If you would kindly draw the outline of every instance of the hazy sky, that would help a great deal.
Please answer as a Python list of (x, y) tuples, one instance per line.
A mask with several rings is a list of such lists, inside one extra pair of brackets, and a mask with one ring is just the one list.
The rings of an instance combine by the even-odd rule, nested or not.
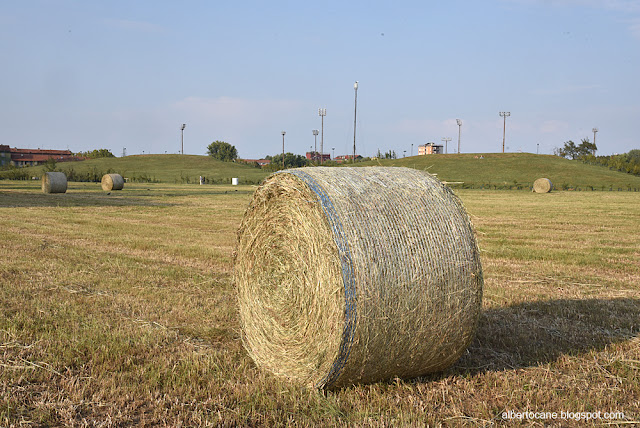
[(0, 3), (0, 144), (28, 148), (70, 148), (73, 152), (106, 147), (119, 156), (125, 146), (128, 154), (179, 152), (181, 123), (186, 123), (184, 134), (185, 154), (204, 154), (209, 143), (221, 139), (236, 146), (241, 157), (255, 158), (281, 151), (283, 129), (287, 150), (302, 154), (314, 144), (312, 129), (321, 129), (318, 107), (325, 107), (324, 149), (337, 155), (350, 152), (353, 144), (354, 81), (358, 80), (357, 152), (367, 156), (387, 149), (416, 154), (418, 145), (450, 137), (449, 154), (457, 150), (458, 128), (456, 118), (462, 119), (461, 152), (501, 152), (503, 124), (499, 111), (510, 111), (506, 129), (506, 150), (548, 153), (568, 140), (593, 139), (592, 127), (600, 128), (596, 140), (601, 155), (640, 149), (640, 1), (584, 0), (390, 1), (116, 1), (51, 1), (7, 0)]

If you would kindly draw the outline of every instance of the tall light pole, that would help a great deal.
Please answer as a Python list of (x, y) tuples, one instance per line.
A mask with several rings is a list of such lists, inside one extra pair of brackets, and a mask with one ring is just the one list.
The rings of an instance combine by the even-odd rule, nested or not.
[(593, 145), (594, 143), (594, 149), (592, 154), (595, 155), (596, 139), (596, 133), (598, 132), (598, 128), (594, 127), (592, 130), (594, 134)]
[(511, 113), (509, 112), (499, 112), (499, 114), (502, 118), (503, 117), (504, 122), (503, 125), (503, 140), (502, 151), (504, 154), (505, 150), (505, 144), (506, 124), (506, 117), (509, 117)]
[(356, 157), (356, 128), (357, 108), (357, 99), (358, 81), (355, 81), (354, 86), (355, 95), (354, 110), (354, 134), (353, 155), (353, 163), (355, 163)]
[(460, 154), (461, 147), (460, 143), (461, 139), (461, 132), (462, 120), (460, 119), (456, 119), (457, 124), (459, 127), (458, 145), (458, 154)]
[(282, 137), (282, 167), (284, 170), (285, 164), (284, 160), (285, 156), (285, 136), (286, 132), (285, 131), (281, 131)]
[(335, 149), (336, 148), (332, 147), (332, 159), (335, 159)]
[(411, 147), (411, 156), (413, 156), (413, 148), (414, 144), (412, 142)]
[(445, 141), (445, 154), (448, 153), (448, 142), (452, 140), (450, 137), (444, 137), (441, 139), (444, 143)]
[(537, 149), (536, 154), (539, 154), (539, 143), (537, 143)]
[(326, 108), (319, 108), (318, 112), (321, 117), (321, 145), (320, 162), (322, 165), (323, 161), (323, 122), (324, 118), (326, 115)]
[(186, 127), (186, 124), (183, 123), (181, 127), (181, 153), (184, 154), (183, 136), (185, 127)]
[(314, 136), (314, 151), (313, 155), (312, 160), (317, 160), (317, 136), (319, 133), (320, 132), (316, 129), (315, 128), (312, 132)]

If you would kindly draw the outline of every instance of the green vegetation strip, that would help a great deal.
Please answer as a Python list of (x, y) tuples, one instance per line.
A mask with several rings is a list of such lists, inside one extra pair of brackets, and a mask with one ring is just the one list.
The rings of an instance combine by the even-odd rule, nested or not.
[[(569, 160), (557, 156), (520, 153), (505, 154), (464, 154), (416, 156), (393, 160), (386, 159), (358, 162), (355, 166), (403, 166), (427, 171), (438, 176), (443, 181), (459, 183), (454, 186), (461, 188), (501, 190), (530, 190), (535, 180), (544, 177), (550, 179), (556, 190), (591, 191), (625, 191), (640, 192), (640, 177), (610, 169), (605, 166), (587, 164), (577, 160)], [(129, 182), (185, 184), (197, 184), (201, 175), (207, 184), (230, 184), (233, 177), (239, 178), (240, 184), (257, 184), (269, 174), (272, 170), (258, 168), (238, 162), (222, 162), (207, 156), (183, 155), (139, 155), (120, 158), (101, 158), (77, 162), (57, 163), (55, 169), (65, 172), (69, 181), (88, 181), (99, 182), (105, 173), (117, 173), (127, 178)], [(0, 171), (0, 179), (29, 179), (42, 176), (44, 166), (38, 166), (4, 171)]]

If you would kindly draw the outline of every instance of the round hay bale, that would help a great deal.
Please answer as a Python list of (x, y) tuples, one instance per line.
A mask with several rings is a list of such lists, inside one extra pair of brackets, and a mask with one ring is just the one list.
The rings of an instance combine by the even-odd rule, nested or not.
[(343, 168), (316, 167), (285, 170), (268, 177), (256, 191), (241, 223), (234, 272), (245, 347), (257, 365), (291, 381), (321, 388), (335, 388), (357, 383), (366, 383), (398, 377), (409, 378), (443, 370), (458, 359), (473, 338), (481, 306), (483, 275), (473, 228), (462, 204), (452, 191), (432, 176), (414, 169), (377, 167)]
[(45, 193), (66, 193), (67, 189), (67, 180), (66, 175), (62, 172), (45, 172), (42, 177), (42, 191)]
[(111, 174), (105, 174), (102, 178), (101, 183), (102, 189), (106, 191), (117, 190), (122, 190), (124, 186), (124, 180), (122, 176), (118, 174), (113, 173)]
[(540, 178), (536, 180), (535, 181), (533, 185), (533, 191), (537, 193), (550, 193), (553, 188), (552, 182), (549, 179), (545, 178)]

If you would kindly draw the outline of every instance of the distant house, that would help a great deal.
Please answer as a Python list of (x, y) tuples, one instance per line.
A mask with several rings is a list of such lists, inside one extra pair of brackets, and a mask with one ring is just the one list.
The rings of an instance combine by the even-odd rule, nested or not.
[(257, 163), (258, 165), (262, 167), (262, 166), (269, 165), (271, 162), (271, 160), (265, 159), (237, 159), (237, 161), (242, 162), (249, 164)]
[(20, 167), (27, 166), (33, 166), (41, 164), (45, 162), (49, 159), (53, 159), (58, 162), (81, 160), (77, 157), (71, 151), (67, 150), (24, 149), (12, 148), (6, 145), (0, 145), (0, 166), (4, 166), (10, 164)]
[(6, 145), (0, 145), (0, 167), (2, 167), (10, 164), (11, 162), (11, 156), (10, 147)]
[[(339, 155), (341, 156), (337, 156), (333, 159), (338, 163), (343, 163), (347, 161), (349, 161), (353, 159), (353, 155)], [(355, 157), (356, 160), (364, 158), (360, 155), (356, 154)]]
[(433, 143), (428, 143), (424, 145), (420, 145), (418, 148), (418, 155), (440, 154), (443, 153), (443, 146), (441, 145), (437, 145)]
[(330, 161), (331, 159), (331, 155), (329, 154), (322, 154), (316, 151), (311, 151), (313, 152), (306, 152), (306, 157), (308, 160), (315, 161), (323, 161), (321, 162)]

